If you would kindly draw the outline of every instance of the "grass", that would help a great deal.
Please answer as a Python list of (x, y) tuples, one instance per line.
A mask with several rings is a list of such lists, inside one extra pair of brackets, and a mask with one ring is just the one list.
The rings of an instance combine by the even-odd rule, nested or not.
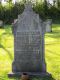
[[(52, 27), (52, 32), (50, 33), (46, 33), (45, 36), (45, 56), (46, 62), (47, 66), (46, 64), (47, 70), (50, 74), (51, 72), (52, 77), (42, 77), (44, 78), (40, 77), (41, 78), (37, 77), (31, 78), (31, 80), (60, 80), (60, 24), (53, 24)], [(13, 26), (8, 26), (8, 25), (3, 28), (5, 29), (0, 29), (0, 80), (20, 80), (16, 78), (17, 79), (12, 78), (14, 79), (9, 79), (7, 75), (11, 70), (13, 58), (14, 51), (13, 53), (14, 50), (13, 45), (14, 45), (13, 41), (14, 43), (13, 38), (14, 40), (11, 28)]]
[(47, 67), (47, 71), (50, 72), (55, 79), (56, 80), (60, 80), (60, 25), (58, 24), (56, 24), (51, 27), (53, 27), (52, 30), (54, 32), (50, 33), (47, 33), (45, 36), (45, 47), (46, 59)]

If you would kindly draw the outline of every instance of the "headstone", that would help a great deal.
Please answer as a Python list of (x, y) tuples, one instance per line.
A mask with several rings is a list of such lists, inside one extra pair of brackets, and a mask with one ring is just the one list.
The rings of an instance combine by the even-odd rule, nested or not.
[[(44, 46), (44, 39), (45, 27), (43, 22), (39, 17), (39, 15), (33, 12), (32, 8), (30, 3), (29, 3), (25, 5), (25, 9), (23, 13), (20, 15), (19, 15), (17, 20), (15, 24), (14, 25), (13, 34), (14, 32), (14, 59), (13, 63), (12, 68), (13, 75), (22, 75), (20, 74), (25, 73), (29, 75), (46, 75), (46, 65), (45, 61)], [(10, 75), (11, 77), (11, 74)]]
[(46, 32), (52, 32), (52, 19), (47, 19), (45, 22), (46, 28)]
[(4, 21), (0, 20), (0, 27), (3, 27), (3, 22)]

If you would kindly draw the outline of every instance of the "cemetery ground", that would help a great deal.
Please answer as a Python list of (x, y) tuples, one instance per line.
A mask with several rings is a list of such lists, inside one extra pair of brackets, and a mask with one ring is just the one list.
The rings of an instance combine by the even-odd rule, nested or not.
[[(46, 62), (47, 66), (46, 64), (47, 72), (51, 73), (52, 77), (53, 78), (49, 77), (42, 77), (44, 78), (40, 77), (42, 78), (36, 77), (34, 77), (30, 80), (60, 80), (60, 24), (53, 24), (52, 27), (52, 32), (48, 33), (45, 34), (45, 56)], [(11, 72), (13, 58), (13, 54), (14, 50), (13, 51), (14, 47), (13, 48), (14, 44), (13, 41), (14, 43), (13, 39), (14, 40), (12, 32), (12, 26), (10, 25), (6, 25), (8, 26), (4, 26), (4, 28), (0, 28), (0, 80), (21, 80), (17, 78), (11, 78), (13, 79), (8, 78), (7, 74), (10, 72)]]

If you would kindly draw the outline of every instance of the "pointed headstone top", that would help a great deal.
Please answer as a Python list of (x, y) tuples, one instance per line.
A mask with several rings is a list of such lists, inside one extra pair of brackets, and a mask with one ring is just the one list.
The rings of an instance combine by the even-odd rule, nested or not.
[(25, 10), (30, 11), (32, 10), (32, 4), (30, 0), (27, 0), (25, 6)]

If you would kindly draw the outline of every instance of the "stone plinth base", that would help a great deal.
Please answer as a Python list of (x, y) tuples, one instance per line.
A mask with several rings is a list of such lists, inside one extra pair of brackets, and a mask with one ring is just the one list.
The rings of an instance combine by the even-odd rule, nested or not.
[(16, 73), (10, 73), (9, 72), (8, 77), (19, 77), (23, 74), (25, 73), (26, 74), (30, 76), (41, 76), (42, 77), (46, 76), (50, 76), (52, 75), (47, 72), (40, 72), (42, 73), (36, 72), (18, 72)]

